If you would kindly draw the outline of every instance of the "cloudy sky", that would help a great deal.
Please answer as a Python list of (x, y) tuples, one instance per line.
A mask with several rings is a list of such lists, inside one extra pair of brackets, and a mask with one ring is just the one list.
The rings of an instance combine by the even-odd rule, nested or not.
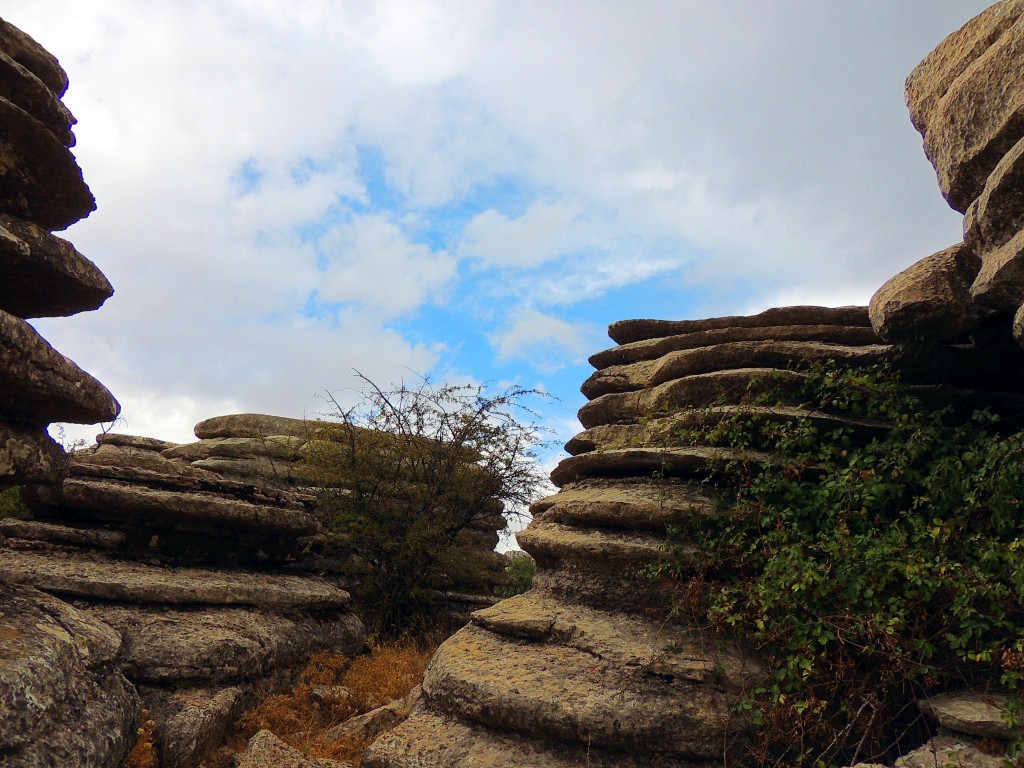
[(613, 320), (637, 317), (688, 318), (752, 312), (784, 303), (862, 304), (889, 275), (959, 239), (960, 219), (943, 202), (902, 103), (904, 76), (940, 40), (990, 3), (985, 0), (361, 0), (18, 0), (4, 14), (58, 56), (71, 78), (65, 101), (79, 119), (75, 152), (100, 209), (65, 235), (111, 279), (117, 294), (98, 312), (35, 323), (53, 344), (105, 383), (123, 404), (122, 432), (186, 441), (195, 422), (214, 415), (252, 411), (302, 417), (323, 413), (325, 389), (350, 402), (354, 368), (383, 384), (420, 372), (440, 380), (515, 383), (548, 390), (562, 401), (540, 407), (563, 441), (574, 433), (587, 356), (610, 345), (604, 330)]

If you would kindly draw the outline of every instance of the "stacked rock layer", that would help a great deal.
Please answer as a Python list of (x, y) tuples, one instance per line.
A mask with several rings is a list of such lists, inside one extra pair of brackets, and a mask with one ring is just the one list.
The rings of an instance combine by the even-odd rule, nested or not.
[(314, 652), (328, 650), (353, 655), (362, 651), (366, 637), (361, 623), (345, 609), (350, 595), (334, 581), (292, 571), (288, 566), (300, 557), (307, 541), (321, 532), (308, 494), (256, 482), (231, 479), (163, 457), (175, 445), (150, 438), (109, 434), (99, 436), (97, 448), (72, 454), (68, 476), (57, 486), (40, 486), (29, 498), (35, 519), (0, 521), (8, 545), (0, 551), (0, 578), (35, 587), (72, 602), (82, 614), (115, 629), (124, 641), (115, 661), (138, 690), (157, 727), (156, 734), (163, 766), (195, 766), (206, 751), (224, 737), (233, 721), (257, 698), (281, 687)]
[(1024, 42), (1024, 1), (1004, 0), (987, 9), (941, 43), (913, 71), (906, 82), (906, 98), (913, 123), (923, 137), (925, 153), (935, 167), (941, 192), (954, 209), (964, 214), (964, 242), (925, 259), (889, 281), (871, 301), (874, 326), (886, 339), (951, 339), (974, 330), (982, 319), (994, 317), (1012, 327), (1018, 342), (1024, 341), (1024, 174), (1024, 73), (1019, 54)]
[[(926, 398), (970, 410), (981, 405), (1020, 411), (1023, 354), (1018, 348), (1012, 357), (970, 344), (898, 349), (882, 342), (870, 326), (867, 308), (790, 307), (751, 316), (675, 322), (640, 320), (615, 323), (609, 333), (620, 345), (590, 358), (598, 370), (582, 387), (590, 402), (579, 411), (585, 430), (566, 446), (571, 455), (551, 475), (560, 492), (533, 505), (534, 520), (518, 540), (539, 566), (534, 590), (473, 614), (473, 623), (442, 645), (426, 673), (421, 706), (404, 724), (372, 745), (362, 764), (373, 768), (419, 766), (687, 766), (716, 763), (741, 723), (729, 708), (766, 673), (756, 657), (730, 641), (665, 619), (669, 599), (663, 585), (641, 574), (663, 556), (667, 525), (719, 513), (704, 478), (727, 484), (725, 449), (675, 444), (665, 437), (694, 418), (707, 419), (734, 412), (761, 386), (780, 392), (784, 402), (771, 410), (782, 417), (804, 416), (832, 424), (849, 423), (840, 415), (804, 411), (797, 400), (786, 403), (787, 384), (800, 380), (802, 367), (831, 361), (857, 366), (886, 362), (902, 373), (902, 380)], [(857, 423), (858, 430), (885, 430), (885, 423)]]
[[(259, 414), (235, 414), (210, 418), (197, 424), (194, 431), (199, 441), (165, 448), (161, 455), (166, 459), (239, 481), (255, 482), (285, 489), (303, 489), (310, 492), (325, 481), (321, 473), (306, 462), (311, 440), (328, 439), (338, 424)], [(456, 538), (455, 545), (461, 554), (478, 565), (469, 573), (451, 573), (440, 567), (436, 568), (427, 585), (442, 608), (450, 614), (457, 627), (466, 622), (472, 610), (494, 604), (494, 589), (504, 583), (504, 559), (493, 551), (499, 540), (498, 531), (505, 527), (501, 503), (495, 499), (492, 510), (482, 510)], [(317, 547), (311, 546), (313, 555), (300, 564), (318, 571), (335, 572), (344, 564), (340, 561), (316, 557)]]
[[(96, 206), (72, 152), (74, 119), (61, 101), (68, 79), (56, 59), (20, 30), (0, 19), (0, 488), (56, 480), (66, 466), (63, 451), (46, 435), (46, 425), (54, 421), (89, 423), (114, 420), (120, 407), (103, 385), (55, 350), (25, 320), (33, 318), (64, 316), (98, 308), (113, 292), (100, 270), (65, 240), (52, 234), (88, 215)], [(116, 766), (130, 748), (139, 714), (139, 697), (116, 667), (123, 640), (112, 628), (68, 604), (29, 587), (10, 582), (0, 576), (0, 764), (14, 768), (57, 765)]]

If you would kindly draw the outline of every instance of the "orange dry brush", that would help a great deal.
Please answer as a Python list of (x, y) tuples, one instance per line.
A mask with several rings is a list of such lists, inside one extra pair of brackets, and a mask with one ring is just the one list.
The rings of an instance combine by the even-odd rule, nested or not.
[(127, 757), (125, 763), (126, 768), (154, 768), (158, 765), (154, 740), (155, 722), (149, 718), (149, 710), (142, 710), (143, 722), (137, 731), (137, 739), (133, 748)]

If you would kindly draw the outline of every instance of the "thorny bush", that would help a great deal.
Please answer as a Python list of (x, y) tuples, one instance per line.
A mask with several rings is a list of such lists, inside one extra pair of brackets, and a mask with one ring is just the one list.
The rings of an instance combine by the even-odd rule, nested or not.
[(925, 737), (914, 702), (928, 694), (973, 685), (1019, 691), (1024, 670), (1024, 513), (1024, 436), (985, 410), (955, 417), (950, 408), (931, 410), (885, 368), (850, 370), (828, 365), (809, 370), (797, 398), (807, 410), (839, 414), (861, 423), (822, 428), (821, 420), (770, 413), (780, 397), (760, 396), (735, 414), (676, 431), (674, 444), (705, 444), (767, 453), (768, 459), (734, 459), (720, 469), (735, 481), (716, 490), (722, 508), (714, 520), (699, 518), (670, 530), (671, 555), (651, 575), (680, 579), (678, 612), (690, 620), (738, 636), (759, 651), (770, 665), (772, 676), (737, 707), (756, 727), (740, 747), (740, 765), (847, 765), (891, 759), (896, 751)]

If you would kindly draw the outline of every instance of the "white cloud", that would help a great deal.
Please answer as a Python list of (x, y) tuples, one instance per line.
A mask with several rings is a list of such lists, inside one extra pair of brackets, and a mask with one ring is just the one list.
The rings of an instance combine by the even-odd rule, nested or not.
[(560, 256), (573, 249), (581, 234), (575, 224), (576, 213), (572, 206), (563, 203), (551, 204), (538, 201), (531, 205), (520, 217), (510, 218), (492, 209), (477, 214), (465, 227), (459, 253), (462, 257), (477, 260), (488, 266), (503, 267), (535, 267)]
[(571, 323), (531, 307), (525, 307), (513, 313), (506, 327), (488, 336), (499, 360), (521, 359), (527, 360), (536, 368), (545, 372), (562, 367), (567, 363), (578, 363), (593, 348), (592, 343), (596, 331), (585, 326)]

